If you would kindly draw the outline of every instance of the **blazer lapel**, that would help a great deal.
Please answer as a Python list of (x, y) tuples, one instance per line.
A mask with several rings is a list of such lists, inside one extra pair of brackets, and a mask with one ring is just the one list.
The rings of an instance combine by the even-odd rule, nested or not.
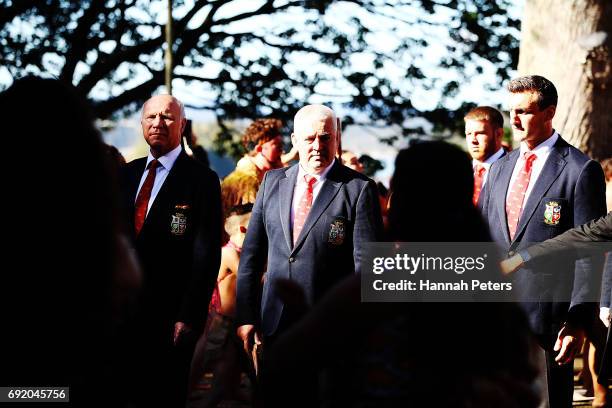
[(522, 232), (534, 214), (541, 200), (554, 182), (560, 175), (567, 162), (562, 156), (567, 153), (567, 148), (560, 147), (553, 147), (550, 152), (546, 162), (524, 206), (520, 217), (515, 236), (515, 240), (520, 237)]
[(279, 207), (281, 224), (289, 251), (292, 251), (293, 245), (291, 223), (291, 209), (293, 198), (294, 188), (296, 184), (299, 164), (297, 164), (289, 168), (285, 173), (285, 177), (279, 180), (279, 192), (278, 196), (279, 200)]
[(506, 198), (512, 174), (519, 157), (519, 153), (518, 150), (516, 155), (509, 154), (506, 159), (504, 156), (505, 161), (500, 172), (500, 179), (497, 185), (499, 190), (496, 190), (495, 195), (501, 199), (497, 200), (497, 208), (499, 220), (502, 220), (504, 224), (501, 228), (503, 232), (506, 242), (510, 245), (510, 238), (508, 228), (506, 209)]
[(340, 164), (336, 161), (328, 173), (323, 185), (307, 216), (304, 226), (299, 236), (293, 249), (293, 251), (300, 247), (305, 238), (325, 210), (329, 205), (338, 192), (343, 183), (337, 180), (336, 173), (339, 169)]

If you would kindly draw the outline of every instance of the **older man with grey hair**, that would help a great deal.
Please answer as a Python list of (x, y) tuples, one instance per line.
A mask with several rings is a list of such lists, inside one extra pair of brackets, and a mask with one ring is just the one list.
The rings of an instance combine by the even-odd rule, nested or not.
[(143, 269), (143, 283), (134, 320), (130, 322), (126, 331), (126, 341), (131, 370), (126, 371), (132, 382), (129, 399), (137, 406), (155, 406), (176, 407), (185, 406), (189, 366), (195, 343), (205, 323), (206, 309), (214, 287), (220, 262), (221, 234), (220, 184), (216, 174), (187, 155), (179, 144), (186, 120), (182, 103), (171, 95), (152, 96), (144, 105), (141, 117), (143, 136), (150, 148), (148, 156), (132, 161), (124, 167), (121, 176), (126, 222)]
[[(346, 276), (360, 272), (360, 262), (363, 255), (361, 244), (379, 240), (382, 224), (376, 185), (371, 179), (341, 164), (336, 157), (339, 135), (338, 122), (332, 109), (322, 105), (308, 105), (298, 111), (294, 120), (294, 131), (291, 137), (294, 146), (299, 152), (299, 163), (291, 167), (267, 171), (256, 199), (242, 253), (237, 282), (237, 317), (238, 333), (247, 352), (251, 351), (254, 344), (271, 342), (300, 318), (300, 311), (283, 302), (276, 290), (275, 280), (288, 279), (303, 290), (307, 305), (313, 305), (336, 283)], [(260, 296), (261, 277), (267, 266), (262, 296)]]

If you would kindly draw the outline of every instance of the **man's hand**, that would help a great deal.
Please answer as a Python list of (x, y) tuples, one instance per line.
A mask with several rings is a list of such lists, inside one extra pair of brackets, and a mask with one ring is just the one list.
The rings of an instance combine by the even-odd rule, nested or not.
[(560, 365), (562, 365), (571, 362), (576, 354), (581, 350), (584, 339), (584, 331), (581, 329), (575, 328), (567, 324), (565, 324), (559, 332), (557, 339), (554, 346), (554, 351), (560, 351), (555, 360)]
[(191, 331), (191, 327), (188, 325), (182, 322), (176, 322), (174, 327), (173, 344), (176, 346), (182, 335)]
[(238, 337), (243, 341), (243, 347), (247, 355), (251, 356), (252, 350), (255, 344), (261, 345), (262, 343), (259, 334), (255, 330), (254, 325), (243, 325), (238, 327), (237, 332)]
[(513, 256), (502, 261), (500, 265), (501, 270), (504, 275), (508, 275), (514, 272), (521, 267), (524, 263), (524, 261), (520, 254), (517, 253)]

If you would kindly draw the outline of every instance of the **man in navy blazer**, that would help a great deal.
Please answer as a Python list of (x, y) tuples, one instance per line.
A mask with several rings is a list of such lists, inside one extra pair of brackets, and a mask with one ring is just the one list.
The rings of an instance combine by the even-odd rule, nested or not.
[(129, 380), (134, 383), (129, 392), (137, 395), (133, 398), (137, 406), (185, 406), (188, 372), (194, 345), (205, 322), (207, 306), (215, 284), (220, 262), (221, 240), (221, 216), (220, 183), (215, 173), (186, 154), (180, 143), (182, 132), (186, 122), (182, 103), (170, 95), (158, 95), (151, 98), (143, 106), (141, 121), (144, 137), (150, 147), (150, 155), (128, 163), (123, 169), (121, 178), (124, 195), (127, 225), (143, 270), (143, 282), (135, 316), (128, 328), (129, 354), (126, 358), (132, 360), (135, 371)]
[[(515, 79), (509, 83), (511, 121), (515, 140), (521, 141), (520, 147), (492, 165), (480, 205), (494, 240), (510, 255), (534, 243), (544, 241), (572, 228), (605, 214), (605, 189), (602, 167), (562, 139), (552, 126), (557, 102), (557, 93), (553, 84), (541, 76), (528, 76)], [(521, 298), (532, 329), (546, 355), (547, 395), (550, 407), (571, 407), (573, 388), (572, 360), (582, 345), (585, 329), (596, 316), (595, 304), (599, 288), (598, 271), (590, 265), (588, 260), (573, 261), (560, 257), (547, 267), (555, 269), (554, 278), (547, 274), (538, 274), (526, 268), (520, 270), (513, 276), (515, 292)]]
[(472, 165), (474, 172), (474, 188), (473, 199), (474, 205), (478, 204), (480, 198), (480, 194), (487, 180), (489, 170), (492, 164), (505, 155), (505, 151), (502, 146), (503, 130), (503, 115), (496, 109), (489, 106), (479, 106), (470, 110), (464, 118), (465, 126), (466, 145), (468, 152), (472, 158)]
[[(237, 316), (238, 334), (248, 352), (256, 342), (275, 337), (299, 318), (289, 305), (285, 305), (276, 293), (275, 282), (278, 278), (288, 279), (299, 285), (304, 292), (306, 303), (312, 305), (333, 285), (348, 275), (359, 272), (362, 253), (361, 244), (379, 240), (382, 224), (376, 185), (371, 179), (342, 165), (335, 157), (337, 150), (339, 131), (335, 113), (328, 107), (321, 105), (307, 105), (295, 115), (292, 142), (299, 152), (299, 163), (291, 167), (267, 172), (260, 188), (252, 214), (242, 252), (237, 281)], [(311, 188), (312, 203), (305, 215), (303, 205), (309, 194)], [(261, 276), (268, 268), (260, 297)], [(315, 183), (310, 187), (307, 180)]]

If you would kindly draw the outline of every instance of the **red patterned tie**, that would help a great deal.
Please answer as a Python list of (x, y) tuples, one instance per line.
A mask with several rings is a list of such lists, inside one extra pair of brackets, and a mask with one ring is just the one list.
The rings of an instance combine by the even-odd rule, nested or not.
[(155, 158), (147, 165), (148, 172), (147, 176), (138, 194), (135, 204), (135, 218), (134, 223), (136, 235), (138, 235), (144, 223), (150, 198), (156, 175), (156, 169), (159, 165), (159, 163)]
[(474, 167), (474, 186), (473, 201), (474, 205), (477, 205), (480, 194), (483, 186), (484, 174), (486, 170), (484, 166), (479, 164)]
[(299, 202), (297, 210), (295, 211), (293, 227), (293, 243), (295, 244), (303, 227), (308, 214), (312, 205), (313, 199), (313, 185), (316, 183), (317, 179), (313, 176), (306, 174), (304, 176), (304, 180), (307, 184), (307, 188)]
[(530, 152), (525, 152), (524, 155), (525, 162), (523, 167), (516, 178), (510, 190), (506, 203), (506, 209), (508, 228), (511, 240), (515, 239), (514, 238), (523, 207), (525, 194), (530, 180), (533, 162), (537, 157), (536, 155)]

